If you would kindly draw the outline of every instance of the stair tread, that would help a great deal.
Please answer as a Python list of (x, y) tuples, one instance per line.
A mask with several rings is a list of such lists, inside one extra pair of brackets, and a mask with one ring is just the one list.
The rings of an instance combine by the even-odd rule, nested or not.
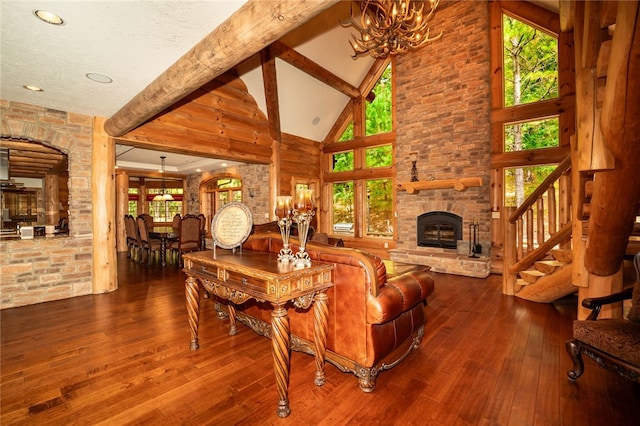
[(540, 277), (547, 276), (544, 273), (534, 269), (529, 269), (531, 270), (526, 270), (522, 271), (519, 273), (521, 278), (531, 284), (535, 283)]

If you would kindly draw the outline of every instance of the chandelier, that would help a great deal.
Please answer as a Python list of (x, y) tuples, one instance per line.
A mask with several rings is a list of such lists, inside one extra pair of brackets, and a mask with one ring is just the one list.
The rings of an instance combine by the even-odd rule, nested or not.
[(161, 161), (162, 183), (162, 188), (161, 193), (156, 195), (153, 199), (153, 201), (173, 201), (174, 199), (171, 194), (166, 192), (165, 177), (165, 161), (166, 157), (165, 156), (161, 156)]
[[(369, 54), (375, 58), (385, 58), (391, 55), (401, 54), (418, 48), (430, 41), (439, 39), (443, 33), (429, 39), (429, 30), (428, 23), (431, 19), (439, 3), (439, 0), (420, 1), (400, 0), (362, 0), (361, 5), (362, 12), (359, 18), (354, 16), (353, 9), (349, 20), (340, 22), (343, 27), (353, 27), (361, 34), (357, 37), (354, 33), (351, 45), (354, 51), (353, 59)], [(429, 9), (428, 14), (424, 15), (425, 3), (428, 3)]]

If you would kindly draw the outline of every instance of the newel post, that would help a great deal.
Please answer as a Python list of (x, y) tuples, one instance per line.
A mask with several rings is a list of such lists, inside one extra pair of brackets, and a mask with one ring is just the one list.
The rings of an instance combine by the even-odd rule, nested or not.
[(502, 217), (504, 234), (503, 269), (503, 294), (508, 295), (515, 295), (515, 286), (517, 277), (509, 272), (510, 267), (517, 262), (516, 247), (516, 239), (517, 235), (516, 228), (516, 224), (510, 223), (508, 218), (516, 211), (516, 207), (504, 207)]

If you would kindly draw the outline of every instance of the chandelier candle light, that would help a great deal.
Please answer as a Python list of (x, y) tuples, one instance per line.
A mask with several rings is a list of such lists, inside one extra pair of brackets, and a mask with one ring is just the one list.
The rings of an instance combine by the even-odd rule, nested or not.
[(276, 196), (276, 206), (275, 213), (278, 219), (278, 226), (279, 226), (283, 242), (283, 247), (278, 255), (278, 261), (281, 262), (288, 263), (294, 261), (295, 257), (292, 252), (289, 246), (290, 230), (292, 222), (292, 196)]
[(294, 219), (298, 225), (299, 249), (295, 256), (294, 267), (298, 268), (311, 267), (311, 261), (308, 254), (305, 250), (306, 243), (310, 222), (312, 218), (315, 214), (313, 202), (313, 190), (307, 189), (301, 189), (296, 191), (296, 199), (294, 205), (293, 215)]
[(156, 195), (153, 199), (153, 201), (173, 201), (174, 199), (170, 193), (166, 192), (165, 175), (165, 161), (166, 157), (165, 156), (161, 156), (161, 162), (162, 184), (162, 188), (161, 193)]
[[(419, 1), (401, 0), (367, 0), (361, 2), (362, 13), (358, 20), (354, 15), (353, 10), (349, 20), (340, 22), (343, 27), (353, 27), (359, 32), (360, 36), (353, 35), (352, 47), (354, 51), (353, 59), (369, 54), (375, 58), (385, 58), (390, 55), (403, 54), (410, 50), (414, 50), (429, 42), (440, 38), (442, 33), (430, 39), (428, 22), (432, 19), (440, 0)], [(428, 14), (424, 15), (425, 2), (429, 6)]]

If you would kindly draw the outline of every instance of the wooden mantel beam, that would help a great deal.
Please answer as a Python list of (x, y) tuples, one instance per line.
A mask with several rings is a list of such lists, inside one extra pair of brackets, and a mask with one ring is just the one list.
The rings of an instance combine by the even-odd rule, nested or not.
[(274, 0), (268, 1), (250, 0), (237, 11), (190, 50), (105, 122), (104, 128), (107, 133), (114, 137), (122, 136), (210, 81), (222, 74), (324, 10), (335, 4), (339, 0), (321, 0), (301, 2), (297, 0)]
[(445, 179), (429, 181), (409, 182), (405, 182), (398, 184), (398, 190), (405, 191), (409, 194), (417, 194), (421, 190), (450, 189), (452, 188), (460, 192), (466, 191), (470, 187), (482, 187), (482, 177), (468, 177), (464, 178)]

